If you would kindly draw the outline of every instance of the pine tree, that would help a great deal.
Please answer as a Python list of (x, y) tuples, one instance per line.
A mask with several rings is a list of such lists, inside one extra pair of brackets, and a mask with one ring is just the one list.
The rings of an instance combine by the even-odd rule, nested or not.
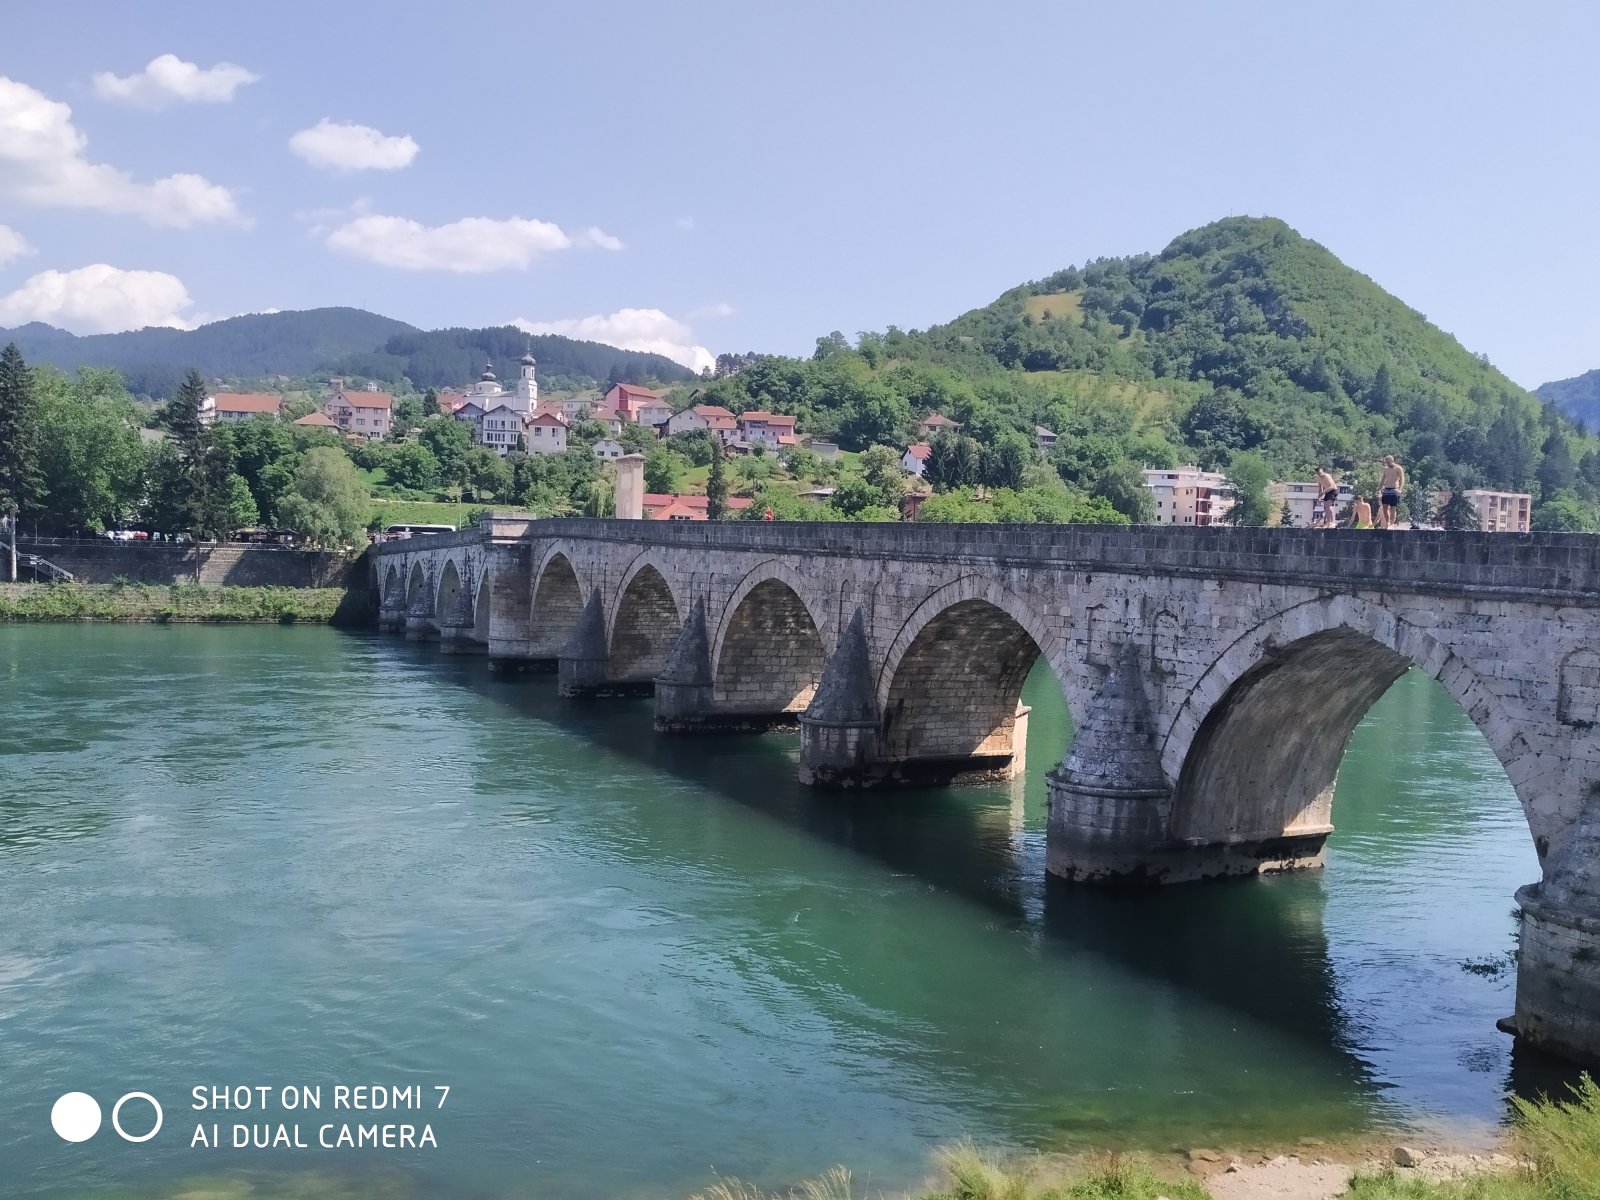
[(422, 408), (424, 417), (439, 415), (440, 411), (437, 391), (430, 387), (425, 392), (422, 399)]
[(1464, 489), (1457, 487), (1447, 493), (1447, 497), (1436, 513), (1436, 521), (1443, 529), (1453, 531), (1476, 531), (1482, 529), (1481, 517), (1475, 506), (1467, 497)]
[(725, 451), (719, 439), (714, 444), (706, 491), (707, 499), (707, 514), (709, 520), (719, 520), (724, 517), (727, 506), (727, 484), (725, 474)]
[(227, 502), (226, 485), (228, 472), (225, 456), (219, 453), (202, 418), (207, 393), (204, 378), (192, 367), (183, 383), (166, 405), (165, 420), (179, 458), (179, 470), (172, 482), (171, 508), (188, 532), (198, 537), (211, 537), (225, 532)]
[(15, 343), (10, 343), (0, 355), (0, 509), (8, 518), (9, 578), (14, 583), (17, 578), (17, 540), (19, 511), (38, 502), (44, 494), (44, 483), (37, 456), (36, 406), (32, 376)]

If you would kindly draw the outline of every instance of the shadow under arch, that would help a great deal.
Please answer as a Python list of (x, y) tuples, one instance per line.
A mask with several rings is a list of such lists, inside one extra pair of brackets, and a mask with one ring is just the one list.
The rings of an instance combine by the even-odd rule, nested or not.
[(416, 610), (421, 602), (426, 601), (428, 612), (434, 612), (434, 598), (430, 592), (428, 576), (422, 562), (418, 560), (413, 566), (409, 576), (406, 594), (407, 611)]
[[(1041, 619), (1013, 596), (984, 577), (967, 576), (935, 592), (912, 613), (889, 648), (877, 684), (880, 715), (879, 753), (894, 780), (916, 782), (944, 782), (959, 778), (1006, 778), (1021, 772), (1026, 760), (1028, 708), (1020, 702), (1024, 684), (1037, 661), (1046, 660), (1070, 712), (1072, 705), (1046, 647), (1054, 648)], [(1051, 747), (1048, 766), (1058, 760), (1065, 747)]]
[(472, 609), (472, 640), (486, 645), (489, 641), (492, 604), (492, 577), (488, 571), (481, 572)]
[(401, 588), (401, 577), (397, 566), (391, 562), (385, 575), (383, 587), (380, 594), (383, 607), (397, 607), (403, 598)]
[(463, 583), (459, 569), (454, 558), (449, 558), (441, 570), (435, 602), (435, 612), (442, 619), (450, 619), (462, 601)]
[(535, 578), (530, 613), (530, 633), (531, 657), (554, 659), (573, 632), (583, 609), (584, 595), (576, 572), (569, 557), (558, 549), (546, 558)]
[(1342, 597), (1308, 602), (1272, 616), (1231, 645), (1185, 700), (1161, 754), (1177, 782), (1169, 824), (1171, 837), (1189, 846), (1285, 841), (1286, 867), (1318, 865), (1331, 825), (1334, 783), (1355, 728), (1395, 681), (1415, 666), (1439, 682), (1483, 735), (1516, 793), (1536, 846), (1542, 847), (1532, 809), (1513, 769), (1516, 735), (1494, 718), (1497, 702), (1474, 670), (1425, 632), (1362, 600)]
[(612, 681), (635, 684), (650, 684), (662, 670), (680, 631), (683, 617), (666, 577), (654, 564), (646, 562), (638, 565), (620, 589), (613, 611), (608, 647), (608, 678)]
[(828, 652), (811, 611), (793, 585), (773, 573), (736, 591), (718, 633), (713, 665), (713, 700), (720, 710), (781, 720), (795, 718), (809, 705), (827, 664)]

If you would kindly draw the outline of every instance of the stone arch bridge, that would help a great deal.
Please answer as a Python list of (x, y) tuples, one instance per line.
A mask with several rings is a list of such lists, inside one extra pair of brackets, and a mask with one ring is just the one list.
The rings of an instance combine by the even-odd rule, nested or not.
[[(1600, 1058), (1600, 538), (1553, 534), (1517, 535), (1352, 531), (645, 522), (490, 518), (472, 531), (382, 544), (373, 554), (383, 628), (457, 652), (487, 653), (491, 669), (554, 669), (570, 697), (652, 693), (661, 734), (706, 733), (799, 724), (802, 781), (821, 787), (866, 788), (1015, 774), (1027, 751), (1023, 680), (1041, 658), (1057, 679), (1078, 731), (1070, 751), (1049, 774), (1048, 867), (1057, 876), (1082, 882), (1155, 884), (1318, 866), (1331, 828), (1334, 777), (1354, 726), (1401, 673), (1418, 668), (1441, 682), (1483, 734), (1517, 793), (1543, 875), (1517, 894), (1523, 914), (1515, 1030), (1529, 1041), (1574, 1058)], [(1032, 747), (1053, 761), (1061, 747)]]

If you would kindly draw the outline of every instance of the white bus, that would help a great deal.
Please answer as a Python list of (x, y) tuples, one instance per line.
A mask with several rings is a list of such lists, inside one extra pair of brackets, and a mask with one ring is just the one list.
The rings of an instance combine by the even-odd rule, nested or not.
[(395, 523), (388, 526), (383, 530), (379, 540), (383, 542), (406, 539), (416, 536), (427, 536), (455, 532), (457, 526), (448, 524)]

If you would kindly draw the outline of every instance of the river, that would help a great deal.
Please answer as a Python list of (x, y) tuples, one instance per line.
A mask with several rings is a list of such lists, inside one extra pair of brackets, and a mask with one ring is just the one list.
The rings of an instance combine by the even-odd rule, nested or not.
[[(1474, 1140), (1503, 1118), (1513, 1056), (1493, 1022), (1512, 1010), (1513, 891), (1539, 874), (1515, 798), (1488, 746), (1440, 687), (1413, 671), (1382, 699), (1356, 733), (1339, 778), (1327, 871), (1125, 897), (1046, 885), (1042, 778), (1071, 738), (1064, 708), (1047, 671), (1034, 671), (1028, 777), (1012, 786), (836, 797), (798, 787), (792, 734), (683, 740), (652, 735), (649, 701), (561, 702), (552, 677), (492, 678), (483, 663), (390, 639), (281, 627), (0, 626), (0, 1189), (9, 1197), (166, 1196), (206, 1179), (209, 1194), (499, 1198), (681, 1197), (724, 1173), (778, 1187), (841, 1162), (877, 1186), (907, 1185), (926, 1175), (932, 1148), (965, 1136), (983, 1145), (1056, 1149), (1274, 1146), (1396, 1129)], [(436, 1147), (323, 1151), (318, 1130), (346, 1123), (426, 1123)], [(100, 1100), (107, 1123), (93, 1140), (70, 1145), (51, 1131), (52, 1102), (77, 1089)], [(158, 1136), (132, 1145), (111, 1132), (110, 1103), (133, 1090), (151, 1094), (165, 1111)], [(335, 1085), (414, 1085), (424, 1107), (399, 1113), (332, 1109)], [(225, 1144), (235, 1123), (294, 1125), (306, 1150), (193, 1146), (215, 1123)], [(272, 1086), (268, 1111), (194, 1111), (192, 1088)], [(322, 1109), (285, 1111), (280, 1088), (320, 1084)], [(135, 1098), (121, 1120), (137, 1136), (154, 1111)]]

